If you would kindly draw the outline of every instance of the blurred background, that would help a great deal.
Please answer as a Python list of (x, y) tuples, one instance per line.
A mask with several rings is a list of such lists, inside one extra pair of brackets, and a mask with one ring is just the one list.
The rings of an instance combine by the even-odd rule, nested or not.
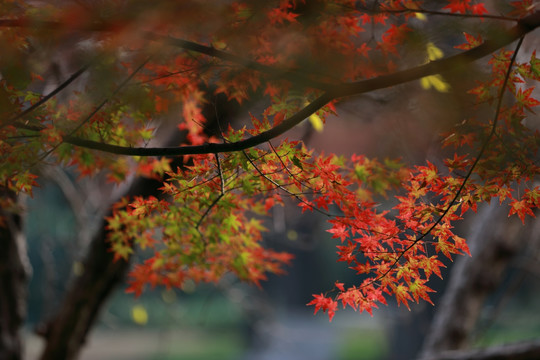
[[(431, 295), (435, 306), (425, 302), (411, 305), (410, 311), (391, 299), (371, 316), (348, 310), (339, 310), (331, 323), (326, 313), (313, 314), (313, 307), (306, 306), (313, 295), (332, 289), (335, 279), (352, 286), (360, 280), (344, 264), (336, 262), (336, 239), (331, 239), (325, 218), (315, 213), (302, 214), (291, 199), (286, 207), (277, 207), (266, 221), (265, 245), (273, 249), (292, 253), (295, 257), (285, 276), (272, 276), (259, 288), (242, 283), (233, 277), (226, 277), (217, 286), (188, 283), (178, 290), (152, 289), (137, 298), (125, 292), (125, 283), (118, 286), (103, 308), (82, 352), (81, 359), (186, 360), (287, 360), (292, 359), (329, 360), (386, 360), (415, 359), (427, 338), (436, 334), (452, 335), (451, 320), (443, 321), (446, 314), (457, 315), (462, 301), (473, 301), (475, 310), (462, 315), (461, 321), (468, 324), (464, 341), (471, 347), (482, 347), (540, 338), (540, 222), (528, 217), (523, 225), (516, 217), (508, 218), (508, 208), (495, 203), (481, 207), (476, 214), (470, 213), (455, 232), (469, 241), (472, 257), (461, 256), (451, 261), (446, 258), (443, 279), (433, 279), (428, 285), (437, 291)], [(486, 71), (486, 61), (480, 61), (470, 68), (444, 74), (444, 79), (452, 89), (446, 93), (423, 89), (417, 81), (345, 100), (337, 105), (338, 117), (329, 117), (321, 133), (306, 121), (285, 135), (292, 139), (301, 139), (318, 153), (333, 153), (346, 156), (356, 153), (380, 159), (396, 158), (408, 165), (425, 164), (426, 159), (439, 166), (446, 153), (437, 146), (440, 134), (463, 122), (473, 112), (473, 104), (466, 92)], [(29, 257), (33, 271), (29, 287), (28, 314), (25, 332), (27, 359), (37, 359), (43, 344), (38, 334), (46, 321), (55, 315), (72, 280), (84, 274), (82, 259), (108, 210), (111, 200), (127, 191), (122, 186), (107, 183), (105, 173), (82, 179), (69, 167), (63, 169), (44, 166), (39, 188), (35, 189), (33, 199), (26, 199), (26, 229)], [(213, 122), (232, 123), (238, 127), (249, 121), (249, 113), (260, 114), (265, 106), (255, 100), (239, 106), (227, 101), (223, 95), (217, 95), (207, 103), (206, 116), (219, 115)], [(445, 27), (462, 28), (458, 20), (447, 19), (429, 29), (446, 54), (463, 39), (445, 38)], [(66, 77), (73, 72), (68, 44), (48, 60)], [(476, 109), (478, 117), (492, 118), (494, 109), (487, 106)], [(145, 252), (138, 252), (133, 259), (134, 264), (145, 259)], [(380, 198), (381, 206), (392, 204), (390, 199)], [(525, 48), (522, 60), (530, 58)], [(537, 45), (523, 44), (532, 51)], [(57, 86), (53, 78), (49, 88)]]

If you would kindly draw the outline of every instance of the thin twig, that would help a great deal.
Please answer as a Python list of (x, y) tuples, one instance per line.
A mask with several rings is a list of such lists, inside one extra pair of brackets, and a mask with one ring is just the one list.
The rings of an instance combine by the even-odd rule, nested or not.
[(215, 156), (217, 165), (217, 169), (220, 181), (220, 193), (213, 201), (208, 207), (199, 220), (196, 225), (195, 228), (199, 233), (202, 238), (202, 234), (199, 230), (200, 226), (205, 218), (207, 217), (212, 208), (214, 208), (222, 197), (226, 194), (225, 188), (225, 184), (221, 167), (219, 156), (216, 152)]
[[(144, 61), (125, 79), (115, 88), (111, 95), (107, 97), (89, 114), (73, 129), (64, 137), (71, 137), (84, 125), (88, 122), (108, 103), (118, 94), (149, 61), (151, 57), (149, 57)], [(43, 154), (37, 161), (38, 162), (44, 159), (57, 149), (61, 145), (65, 142), (62, 141)]]
[(288, 194), (290, 196), (296, 198), (300, 202), (308, 206), (310, 209), (328, 217), (338, 217), (339, 215), (330, 214), (308, 203), (306, 200), (302, 199), (298, 193), (294, 193), (287, 189), (282, 185), (271, 179), (258, 168), (249, 156), (246, 151), (242, 151), (242, 152), (246, 158), (258, 173), (265, 179), (281, 190)]
[(0, 124), (0, 129), (11, 125), (15, 125), (16, 121), (27, 115), (48, 101), (63, 90), (81, 75), (90, 67), (90, 62), (79, 69), (79, 70), (74, 73), (67, 79), (59, 85), (52, 91), (37, 102), (26, 109), (20, 113), (15, 115), (4, 123)]

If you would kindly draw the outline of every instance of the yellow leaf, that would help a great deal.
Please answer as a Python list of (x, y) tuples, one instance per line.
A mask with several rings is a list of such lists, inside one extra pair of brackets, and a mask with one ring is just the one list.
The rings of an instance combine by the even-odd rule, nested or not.
[(427, 16), (426, 18), (425, 14), (416, 12), (415, 15), (416, 18), (422, 21), (426, 21), (427, 20)]
[(324, 127), (323, 121), (322, 120), (318, 115), (314, 114), (312, 114), (309, 118), (309, 120), (314, 129), (318, 132), (322, 132)]
[(450, 89), (450, 85), (446, 82), (444, 80), (441, 75), (436, 75), (429, 77), (432, 79), (430, 80), (435, 90), (436, 90), (440, 92), (448, 92)]
[(433, 87), (436, 91), (441, 92), (448, 92), (450, 89), (450, 85), (444, 80), (442, 76), (437, 74), (438, 75), (433, 75), (421, 78), (420, 80), (422, 88), (427, 90)]
[(132, 319), (135, 323), (139, 325), (143, 325), (147, 324), (148, 320), (148, 314), (145, 308), (141, 305), (136, 305), (132, 307), (131, 316), (132, 314)]
[(212, 43), (212, 47), (216, 49), (221, 50), (225, 49), (227, 46), (227, 45), (224, 41), (218, 40), (214, 40)]
[(426, 46), (427, 48), (428, 59), (431, 61), (439, 59), (443, 57), (444, 55), (443, 51), (432, 43), (433, 42), (428, 42)]
[(428, 90), (431, 86), (428, 77), (424, 77), (420, 79), (421, 87), (426, 90)]
[(287, 238), (292, 241), (294, 241), (298, 239), (298, 233), (294, 230), (289, 230), (287, 233)]
[(74, 275), (78, 277), (84, 274), (84, 267), (83, 263), (79, 261), (75, 261), (72, 266), (72, 270)]
[[(318, 115), (314, 113), (308, 119), (311, 124), (316, 131), (318, 132), (322, 132), (324, 127), (324, 124), (322, 120)], [(310, 102), (306, 100), (304, 103), (304, 106), (307, 106), (309, 103)]]

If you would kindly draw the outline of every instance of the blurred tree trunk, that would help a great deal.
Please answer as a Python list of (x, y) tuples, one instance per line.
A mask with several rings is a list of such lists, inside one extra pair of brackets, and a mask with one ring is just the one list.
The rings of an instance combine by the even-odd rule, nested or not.
[(84, 273), (73, 282), (63, 300), (60, 309), (53, 319), (49, 322), (44, 330), (46, 341), (46, 346), (41, 359), (75, 359), (84, 343), (89, 330), (95, 321), (100, 309), (112, 291), (121, 281), (129, 265), (127, 261), (121, 260), (114, 262), (113, 258), (114, 254), (109, 250), (108, 245), (105, 241), (105, 231), (101, 230), (94, 238), (91, 243), (88, 254), (84, 262)]
[[(94, 235), (83, 263), (84, 272), (81, 276), (75, 277), (69, 287), (55, 316), (37, 330), (45, 337), (46, 345), (41, 357), (42, 360), (69, 360), (77, 358), (91, 328), (97, 320), (99, 312), (114, 289), (122, 282), (129, 267), (129, 261), (122, 260), (114, 261), (114, 254), (110, 249), (106, 239), (107, 233), (104, 222), (100, 230)], [(130, 197), (135, 195), (146, 196), (155, 194), (157, 186), (154, 179), (137, 178), (124, 196)]]
[[(443, 352), (451, 350), (462, 350), (469, 346), (470, 335), (476, 325), (486, 298), (495, 290), (502, 280), (504, 272), (515, 255), (523, 249), (538, 236), (539, 221), (533, 222), (528, 226), (523, 226), (520, 220), (514, 216), (508, 220), (507, 209), (496, 204), (492, 204), (480, 210), (468, 237), (472, 257), (460, 257), (452, 268), (448, 285), (440, 303), (436, 304), (437, 310), (420, 355), (421, 360), (451, 358), (442, 356)], [(519, 357), (519, 359), (537, 359), (537, 357)], [(500, 357), (504, 359), (511, 357)]]
[[(100, 312), (108, 298), (117, 286), (121, 284), (129, 268), (129, 261), (120, 260), (114, 262), (114, 254), (110, 249), (106, 240), (107, 234), (106, 223), (105, 220), (91, 238), (90, 244), (82, 262), (84, 271), (80, 276), (74, 277), (63, 298), (56, 314), (43, 325), (38, 326), (37, 332), (45, 338), (46, 345), (40, 360), (70, 360), (78, 358), (80, 352), (92, 327), (97, 320)], [(150, 196), (161, 196), (160, 182), (152, 179), (142, 178), (136, 178), (119, 197)], [(184, 139), (183, 134), (178, 131), (175, 122), (166, 123), (159, 129), (153, 146), (174, 146)], [(171, 168), (182, 167), (182, 157), (175, 159), (171, 164)], [(210, 122), (208, 130), (215, 126), (215, 122)], [(118, 199), (111, 199), (110, 206)], [(111, 216), (110, 212), (105, 216)]]
[[(22, 359), (22, 344), (20, 334), (20, 329), (26, 317), (27, 285), (31, 270), (26, 251), (26, 240), (23, 230), (23, 215), (7, 209), (0, 209), (0, 220), (4, 223), (0, 228), (0, 360), (15, 360)], [(11, 192), (7, 190), (0, 190), (0, 196), (4, 199), (9, 199), (16, 205), (20, 205), (20, 200)]]

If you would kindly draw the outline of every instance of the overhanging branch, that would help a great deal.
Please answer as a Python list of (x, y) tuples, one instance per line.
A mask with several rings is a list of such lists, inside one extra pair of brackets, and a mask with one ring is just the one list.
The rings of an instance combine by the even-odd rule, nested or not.
[[(142, 33), (143, 37), (148, 40), (162, 43), (171, 46), (198, 53), (239, 65), (246, 68), (270, 75), (276, 79), (284, 79), (298, 85), (324, 90), (333, 85), (327, 82), (315, 80), (298, 72), (293, 69), (288, 69), (265, 65), (259, 62), (255, 61), (209, 46), (182, 39), (161, 35), (147, 31)], [(96, 32), (109, 32), (118, 31), (119, 27), (111, 22), (103, 22), (87, 24), (70, 28), (64, 27), (62, 23), (54, 21), (40, 20), (35, 20), (23, 18), (19, 19), (0, 19), (0, 27), (13, 27), (30, 28), (54, 30), (66, 30)]]
[(540, 26), (540, 10), (533, 14), (521, 19), (516, 26), (508, 30), (504, 36), (498, 36), (487, 40), (482, 44), (465, 52), (410, 69), (357, 82), (337, 85), (327, 88), (325, 93), (313, 101), (295, 114), (271, 129), (249, 138), (231, 143), (210, 143), (202, 145), (158, 148), (126, 147), (102, 143), (68, 136), (64, 138), (64, 142), (73, 145), (120, 155), (137, 156), (171, 156), (218, 153), (239, 151), (259, 145), (275, 138), (289, 130), (333, 100), (339, 98), (356, 95), (396, 85), (458, 68), (475, 61), (526, 35)]
[(497, 34), (480, 45), (476, 47), (459, 54), (445, 58), (440, 60), (432, 61), (424, 65), (371, 79), (345, 84), (337, 85), (334, 90), (335, 97), (341, 97), (359, 94), (396, 85), (418, 79), (427, 76), (445, 72), (454, 69), (461, 67), (482, 58), (507, 45), (519, 39), (540, 26), (540, 10), (520, 20), (517, 25), (511, 28), (505, 33)]
[(64, 143), (72, 144), (73, 145), (120, 155), (137, 156), (173, 156), (203, 154), (213, 154), (231, 152), (244, 150), (267, 142), (281, 135), (320, 109), (335, 98), (328, 93), (325, 93), (292, 116), (273, 128), (257, 135), (240, 141), (228, 143), (208, 143), (203, 145), (156, 148), (129, 147), (113, 145), (79, 138), (71, 136), (67, 136), (63, 138)]
[[(477, 60), (524, 36), (540, 26), (540, 10), (518, 21), (517, 25), (504, 33), (487, 40), (482, 44), (465, 52), (410, 69), (374, 78), (351, 83), (343, 83), (338, 85), (314, 84), (309, 85), (305, 82), (312, 80), (290, 71), (285, 71), (266, 66), (216, 49), (184, 40), (160, 37), (162, 41), (167, 41), (172, 45), (241, 64), (249, 68), (271, 74), (279, 74), (290, 80), (296, 80), (301, 84), (312, 86), (317, 88), (324, 87), (325, 93), (292, 116), (273, 128), (255, 136), (233, 143), (210, 143), (202, 145), (159, 148), (125, 147), (88, 140), (72, 136), (65, 136), (63, 141), (69, 144), (119, 155), (138, 156), (173, 156), (199, 154), (206, 154), (239, 151), (262, 144), (279, 136), (289, 130), (333, 100), (389, 87), (461, 67)], [(0, 26), (30, 26), (23, 21), (17, 20), (0, 20)], [(87, 30), (92, 31), (110, 31), (111, 27), (104, 25), (96, 25)], [(40, 26), (59, 27), (57, 23), (42, 22)], [(152, 37), (157, 40), (157, 35), (147, 34), (148, 38)], [(30, 25), (37, 26), (35, 22)]]
[(309, 87), (321, 90), (325, 90), (334, 85), (332, 84), (315, 80), (303, 75), (292, 69), (284, 69), (270, 66), (230, 53), (208, 46), (182, 39), (158, 35), (147, 31), (144, 35), (146, 39), (161, 42), (176, 47), (206, 55), (243, 66), (243, 67), (273, 76), (276, 79), (285, 79), (295, 84)]

